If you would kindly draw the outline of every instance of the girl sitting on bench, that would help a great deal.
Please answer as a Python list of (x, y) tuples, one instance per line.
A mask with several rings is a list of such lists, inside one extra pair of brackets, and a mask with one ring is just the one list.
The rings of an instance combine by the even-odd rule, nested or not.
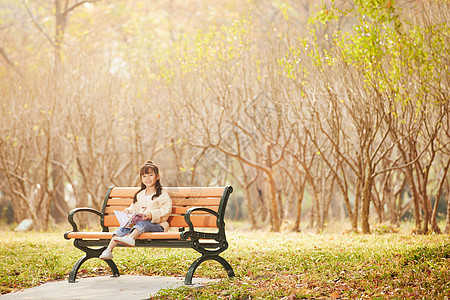
[(132, 214), (134, 212), (144, 214), (144, 219), (138, 222), (134, 227), (130, 228), (119, 227), (114, 233), (112, 238), (108, 246), (98, 258), (108, 260), (113, 258), (112, 252), (115, 247), (119, 244), (131, 247), (135, 247), (135, 240), (142, 232), (164, 232), (168, 230), (169, 225), (167, 221), (172, 209), (172, 200), (166, 191), (162, 189), (160, 181), (159, 168), (151, 161), (147, 161), (140, 170), (141, 189), (134, 195), (133, 202), (128, 208), (124, 209), (124, 212)]

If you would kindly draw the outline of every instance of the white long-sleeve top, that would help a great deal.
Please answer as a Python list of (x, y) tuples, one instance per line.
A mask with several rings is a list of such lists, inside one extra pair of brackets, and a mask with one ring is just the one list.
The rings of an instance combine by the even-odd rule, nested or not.
[(124, 212), (131, 213), (135, 212), (140, 214), (142, 211), (147, 218), (151, 215), (152, 217), (150, 221), (154, 223), (160, 224), (164, 229), (165, 232), (168, 231), (169, 225), (167, 221), (172, 211), (172, 200), (166, 190), (162, 190), (161, 195), (152, 200), (153, 194), (146, 196), (144, 189), (137, 194), (137, 202), (131, 204), (128, 208), (124, 209)]

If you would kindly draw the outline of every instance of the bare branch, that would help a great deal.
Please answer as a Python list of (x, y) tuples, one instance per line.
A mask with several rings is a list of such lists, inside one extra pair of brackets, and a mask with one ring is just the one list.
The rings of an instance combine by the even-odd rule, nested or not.
[(1, 46), (0, 48), (0, 53), (2, 57), (3, 55), (3, 57), (9, 66), (15, 67), (14, 66), (13, 62), (9, 59), (9, 58), (7, 54), (3, 48)]
[(40, 25), (36, 18), (32, 12), (30, 8), (25, 1), (26, 0), (22, 0), (22, 2), (26, 9), (33, 22), (37, 28), (44, 36), (50, 43), (55, 49), (56, 47), (56, 45), (52, 38), (48, 35)]
[[(89, 3), (93, 3), (101, 1), (102, 0), (84, 0), (82, 1), (76, 2), (71, 6), (67, 8), (67, 6), (66, 4), (66, 8), (63, 14), (64, 18), (65, 17), (72, 11), (76, 8), (84, 4)], [(67, 2), (65, 3), (67, 4)]]

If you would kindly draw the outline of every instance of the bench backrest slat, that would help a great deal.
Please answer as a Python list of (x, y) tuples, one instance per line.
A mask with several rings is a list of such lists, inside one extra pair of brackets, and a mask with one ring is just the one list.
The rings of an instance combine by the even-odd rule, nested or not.
[[(181, 215), (185, 214), (189, 207), (174, 206), (172, 209), (172, 213)], [(105, 214), (114, 214), (114, 210), (122, 210), (129, 206), (108, 206), (105, 211)], [(202, 211), (197, 211), (192, 214), (192, 215), (201, 214), (209, 214), (208, 212)], [(203, 207), (211, 209), (217, 211), (217, 206), (203, 206)]]
[[(184, 219), (184, 215), (187, 210), (192, 207), (206, 207), (214, 211), (218, 212), (221, 203), (221, 199), (224, 192), (225, 187), (164, 187), (172, 199), (172, 212), (168, 220), (170, 227), (188, 227)], [(114, 214), (113, 210), (122, 210), (129, 206), (132, 202), (134, 194), (140, 189), (136, 187), (112, 187), (109, 191), (104, 203), (103, 210), (104, 217), (103, 224), (106, 227), (118, 227), (119, 224)], [(191, 219), (195, 227), (217, 227), (217, 221), (216, 217), (201, 211), (196, 211), (191, 215)]]
[[(196, 215), (195, 216), (191, 216), (191, 219), (195, 227), (217, 227), (216, 224), (216, 218), (210, 215), (206, 216), (202, 216)], [(170, 225), (170, 227), (176, 227), (174, 228), (183, 227), (187, 227), (187, 224), (185, 223), (184, 216), (170, 216), (168, 221)], [(118, 227), (119, 225), (118, 221), (117, 220), (114, 215), (106, 215), (104, 218), (104, 222), (108, 224), (112, 224), (108, 227)]]
[[(218, 206), (220, 202), (220, 198), (213, 198), (209, 197), (211, 198), (188, 198), (190, 199), (182, 198), (172, 198), (173, 207), (174, 206), (202, 206), (200, 207), (207, 206)], [(133, 199), (131, 198), (112, 198), (108, 199), (108, 206), (123, 206), (127, 207), (131, 204)]]
[[(224, 187), (163, 187), (169, 194), (172, 198), (188, 198), (193, 197), (197, 198), (204, 197), (216, 197), (219, 195), (221, 196), (224, 190)], [(114, 198), (125, 198), (134, 196), (135, 192), (140, 189), (137, 187), (116, 187), (111, 190), (109, 197)]]

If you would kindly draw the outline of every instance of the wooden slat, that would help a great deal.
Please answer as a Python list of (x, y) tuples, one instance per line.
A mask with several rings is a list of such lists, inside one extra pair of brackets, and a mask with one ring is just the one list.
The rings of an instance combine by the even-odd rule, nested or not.
[(172, 206), (217, 206), (221, 203), (219, 198), (192, 198), (188, 199), (184, 198), (180, 198), (176, 199), (172, 199)]
[[(220, 198), (187, 198), (189, 199), (183, 198), (174, 198), (176, 199), (172, 199), (172, 205), (175, 206), (218, 206), (220, 202)], [(110, 198), (108, 201), (107, 205), (110, 206), (124, 206), (128, 207), (132, 202), (132, 198)]]
[[(211, 215), (207, 215), (203, 216), (196, 215), (191, 217), (194, 227), (217, 227), (216, 222), (217, 218)], [(183, 216), (170, 216), (168, 220), (170, 227), (186, 227), (188, 226), (185, 221)], [(113, 215), (104, 215), (104, 225), (107, 227), (117, 227), (120, 225), (115, 216)]]
[[(220, 198), (188, 198), (190, 199), (182, 198), (174, 198), (176, 199), (172, 199), (172, 205), (175, 206), (218, 206), (220, 202)], [(130, 198), (110, 198), (109, 200), (108, 198), (107, 206), (124, 206), (128, 207), (132, 203), (132, 199)]]
[[(188, 209), (190, 209), (190, 207), (173, 207), (172, 210), (172, 214), (181, 214), (181, 215), (185, 214)], [(196, 211), (192, 214), (209, 214), (208, 212), (202, 211)], [(213, 207), (213, 206), (209, 207), (205, 207), (217, 212), (218, 208), (217, 206)]]
[[(109, 207), (106, 207), (105, 212), (106, 215), (110, 215), (109, 214), (113, 215), (115, 210), (123, 211), (128, 206), (113, 206)], [(176, 214), (181, 215), (185, 214), (188, 209), (190, 209), (190, 207), (186, 207), (174, 206), (172, 208), (172, 214)], [(205, 207), (217, 212), (218, 207), (216, 206), (207, 206), (209, 207)], [(197, 211), (193, 213), (196, 214), (209, 214), (208, 212), (202, 211)]]
[[(217, 222), (216, 224), (217, 219), (216, 217), (209, 215), (207, 216), (191, 216), (191, 220), (195, 228), (196, 227), (217, 227)], [(170, 216), (168, 221), (170, 225), (170, 227), (188, 227), (188, 226), (184, 219), (184, 216)]]
[(132, 199), (128, 198), (114, 198), (112, 199), (108, 199), (107, 205), (110, 206), (124, 206), (128, 207), (132, 203)]
[(138, 187), (114, 187), (111, 192), (109, 196), (111, 198), (120, 197), (118, 198), (129, 197), (133, 198), (135, 194), (140, 188)]
[(224, 191), (224, 187), (165, 187), (169, 194), (172, 198), (185, 197), (196, 197), (194, 198), (203, 197), (221, 197)]
[[(113, 232), (72, 232), (67, 234), (68, 238), (83, 239), (91, 239), (95, 240), (100, 239), (111, 239), (113, 234)], [(140, 239), (180, 239), (180, 232), (145, 232), (147, 233), (143, 233), (137, 238)]]
[(105, 214), (114, 214), (114, 210), (122, 211), (129, 206), (112, 206), (110, 207), (106, 207), (105, 212)]
[(180, 232), (144, 232), (146, 233), (142, 233), (138, 238), (139, 239), (180, 239)]
[[(177, 214), (182, 215), (191, 207), (208, 207), (216, 211), (220, 203), (220, 199), (224, 191), (224, 187), (164, 187), (172, 198), (173, 210), (172, 215), (169, 219), (170, 227), (187, 227), (183, 216), (176, 216)], [(132, 202), (132, 198), (139, 189), (138, 187), (114, 187), (111, 192), (107, 204), (104, 220), (105, 227), (118, 227), (119, 224), (113, 213), (114, 210), (122, 210), (129, 206)], [(204, 212), (198, 211), (192, 217), (193, 222), (195, 227), (216, 227), (216, 218)]]
[(104, 226), (107, 227), (119, 227), (120, 225), (115, 215), (105, 215), (104, 218)]
[[(172, 198), (176, 198), (183, 197), (181, 198), (190, 197), (200, 198), (207, 197), (220, 197), (223, 193), (225, 187), (163, 187), (169, 194)], [(109, 198), (132, 198), (139, 189), (138, 187), (114, 187), (111, 192)]]

